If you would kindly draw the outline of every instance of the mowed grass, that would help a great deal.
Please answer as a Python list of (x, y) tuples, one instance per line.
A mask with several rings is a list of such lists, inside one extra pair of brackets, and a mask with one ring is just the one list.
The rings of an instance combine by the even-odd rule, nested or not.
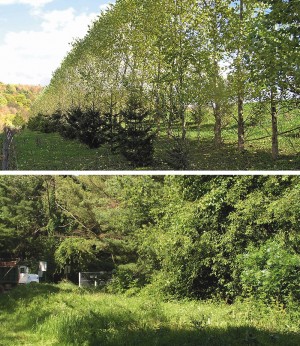
[[(187, 135), (186, 154), (189, 164), (187, 169), (194, 170), (300, 170), (300, 111), (294, 111), (293, 113), (279, 118), (279, 133), (295, 129), (297, 130), (279, 135), (279, 157), (276, 161), (272, 159), (271, 151), (270, 122), (268, 118), (264, 118), (253, 126), (247, 126), (246, 136), (245, 151), (239, 152), (237, 148), (237, 131), (236, 124), (231, 122), (222, 130), (223, 144), (218, 150), (214, 144), (213, 122), (211, 118), (202, 123), (199, 132), (196, 125), (189, 124)], [(56, 133), (46, 134), (25, 129), (15, 136), (15, 158), (13, 164), (14, 169), (19, 170), (102, 170), (130, 170), (134, 169), (163, 170), (180, 169), (172, 166), (172, 157), (168, 154), (174, 143), (172, 138), (168, 138), (163, 127), (154, 144), (154, 161), (152, 166), (141, 168), (131, 166), (121, 154), (111, 152), (109, 146), (105, 145), (97, 149), (91, 149), (87, 146), (75, 140), (66, 140)]]
[(299, 322), (299, 311), (296, 307), (289, 309), (278, 306), (269, 307), (261, 303), (250, 301), (237, 303), (230, 305), (223, 303), (191, 301), (183, 301), (165, 302), (145, 297), (129, 297), (82, 290), (69, 283), (65, 283), (57, 285), (42, 284), (20, 287), (0, 296), (0, 342), (0, 346), (31, 345), (55, 345), (59, 346), (70, 345), (109, 345), (113, 346), (124, 345), (176, 345), (180, 346), (189, 345), (227, 345), (269, 345), (296, 346), (300, 345)]
[(119, 154), (111, 154), (109, 147), (105, 146), (98, 149), (92, 149), (76, 140), (67, 140), (63, 138), (57, 133), (46, 134), (39, 132), (34, 132), (26, 129), (15, 136), (16, 166), (16, 170), (105, 170), (124, 170), (128, 165), (127, 161)]

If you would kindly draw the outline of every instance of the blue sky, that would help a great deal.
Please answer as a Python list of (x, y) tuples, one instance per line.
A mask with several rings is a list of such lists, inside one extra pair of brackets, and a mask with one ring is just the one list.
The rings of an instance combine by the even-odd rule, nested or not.
[(51, 78), (52, 72), (59, 66), (61, 61), (70, 48), (69, 44), (75, 38), (82, 37), (86, 34), (88, 26), (99, 15), (101, 11), (107, 7), (108, 3), (114, 3), (116, 0), (0, 0), (0, 82), (9, 83), (34, 84), (47, 85)]

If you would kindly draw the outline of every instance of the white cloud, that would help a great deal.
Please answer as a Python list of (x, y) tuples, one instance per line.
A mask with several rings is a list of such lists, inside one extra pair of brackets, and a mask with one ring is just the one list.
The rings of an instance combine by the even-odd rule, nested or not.
[(110, 4), (109, 3), (105, 3), (105, 4), (100, 5), (100, 10), (104, 10), (103, 11), (107, 9), (108, 9)]
[(34, 84), (47, 84), (51, 77), (52, 73), (60, 64), (63, 58), (72, 47), (68, 44), (78, 37), (82, 37), (86, 34), (88, 27), (98, 14), (94, 13), (82, 13), (77, 15), (73, 7), (62, 11), (39, 12), (38, 16), (42, 19), (41, 30), (37, 31), (32, 31), (10, 32), (6, 34), (4, 42), (0, 47), (1, 64), (0, 65), (0, 81), (11, 83)]
[(29, 5), (36, 8), (42, 7), (48, 3), (50, 3), (54, 0), (0, 0), (0, 5), (7, 5), (20, 4)]

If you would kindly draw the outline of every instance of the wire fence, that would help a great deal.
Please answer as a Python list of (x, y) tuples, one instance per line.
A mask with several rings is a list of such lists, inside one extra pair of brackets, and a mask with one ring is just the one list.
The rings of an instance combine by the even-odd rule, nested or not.
[(100, 271), (96, 272), (79, 272), (79, 287), (84, 287), (88, 288), (89, 287), (102, 287), (106, 285), (111, 279), (112, 275), (112, 272), (104, 271)]

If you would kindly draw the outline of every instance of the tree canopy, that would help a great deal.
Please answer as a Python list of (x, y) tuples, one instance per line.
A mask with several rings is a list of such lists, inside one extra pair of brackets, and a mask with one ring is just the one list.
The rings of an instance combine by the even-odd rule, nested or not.
[(244, 113), (244, 105), (261, 103), (265, 106), (270, 104), (270, 123), (272, 131), (272, 152), (275, 159), (278, 155), (278, 112), (282, 101), (299, 100), (299, 26), (297, 1), (281, 1), (217, 0), (201, 1), (191, 0), (135, 1), (120, 0), (101, 13), (84, 38), (73, 43), (73, 48), (53, 75), (51, 82), (34, 106), (34, 113), (52, 114), (60, 109), (63, 113), (74, 107), (97, 109), (113, 118), (125, 109), (132, 94), (137, 95), (151, 116), (152, 121), (158, 129), (163, 125), (171, 136), (185, 140), (188, 126), (190, 110), (194, 110), (196, 119), (200, 120), (203, 109), (210, 109), (215, 121), (214, 132), (215, 146), (222, 145), (222, 130), (229, 117), (236, 119), (238, 131), (238, 148), (244, 150), (246, 120)]

